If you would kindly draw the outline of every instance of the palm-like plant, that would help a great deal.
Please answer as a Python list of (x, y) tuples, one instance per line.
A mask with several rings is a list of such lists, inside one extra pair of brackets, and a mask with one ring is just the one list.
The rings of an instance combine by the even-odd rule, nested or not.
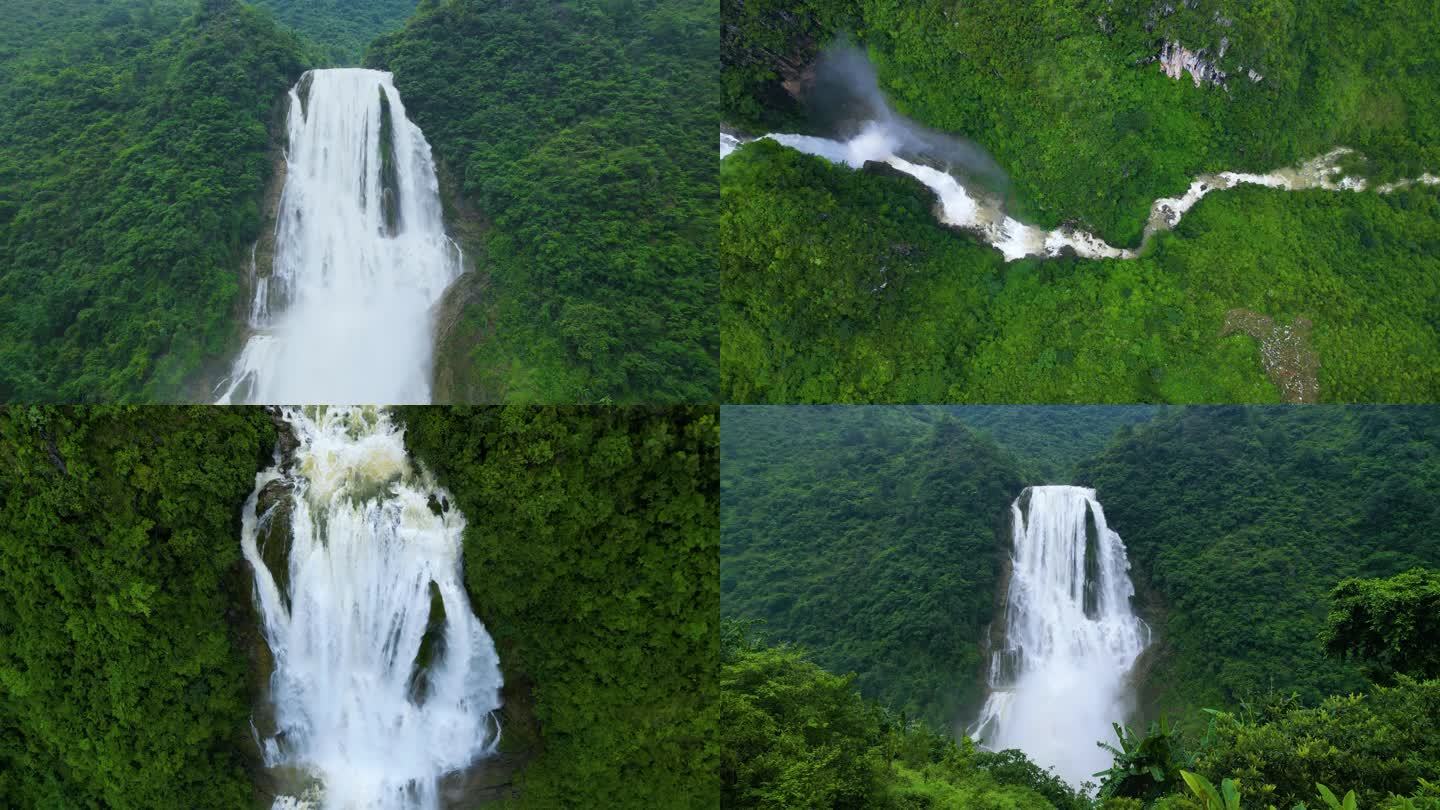
[(1136, 798), (1148, 801), (1173, 791), (1177, 785), (1177, 779), (1182, 769), (1193, 767), (1195, 756), (1186, 750), (1181, 732), (1169, 724), (1163, 716), (1156, 722), (1152, 722), (1147, 733), (1142, 736), (1119, 724), (1113, 724), (1120, 746), (1098, 743), (1115, 757), (1110, 768), (1094, 775), (1102, 778), (1098, 798)]

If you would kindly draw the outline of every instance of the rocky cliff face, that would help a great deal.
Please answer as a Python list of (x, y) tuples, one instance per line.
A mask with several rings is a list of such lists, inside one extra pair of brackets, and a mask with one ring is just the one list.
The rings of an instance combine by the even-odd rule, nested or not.
[[(1229, 39), (1222, 36), (1217, 52), (1212, 59), (1207, 48), (1192, 51), (1177, 41), (1165, 41), (1159, 53), (1153, 59), (1160, 64), (1163, 73), (1173, 79), (1180, 79), (1184, 73), (1189, 72), (1196, 88), (1206, 84), (1225, 87), (1230, 74), (1220, 68), (1219, 63), (1229, 47)], [(1263, 81), (1263, 75), (1242, 65), (1236, 68), (1236, 73), (1254, 82)]]

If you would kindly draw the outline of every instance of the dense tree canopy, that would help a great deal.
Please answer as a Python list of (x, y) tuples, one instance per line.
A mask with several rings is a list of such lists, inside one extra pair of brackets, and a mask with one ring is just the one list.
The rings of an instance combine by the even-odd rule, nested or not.
[(836, 676), (816, 666), (800, 648), (783, 645), (774, 648), (747, 634), (744, 624), (727, 623), (723, 633), (721, 671), (721, 807), (734, 809), (831, 808), (838, 810), (1049, 810), (1080, 810), (1088, 805), (1060, 781), (1013, 751), (996, 754), (979, 751), (969, 742), (937, 733), (922, 722), (913, 722), (861, 697), (852, 687), (853, 676)]
[(705, 0), (568, 0), (556, 3), (502, 3), (491, 0), (449, 0), (424, 5), (403, 31), (378, 41), (368, 61), (393, 72), (411, 117), (421, 126), (462, 199), (451, 201), (452, 219), (481, 221), (462, 237), (480, 272), (461, 284), (476, 285), (474, 296), (451, 301), (453, 325), (438, 347), (442, 375), (460, 381), (449, 394), (457, 401), (491, 400), (656, 402), (709, 401), (715, 396), (718, 354), (715, 314), (715, 11)]
[(1347, 579), (1338, 584), (1330, 593), (1331, 605), (1323, 635), (1327, 650), (1333, 655), (1357, 659), (1365, 663), (1372, 678), (1388, 681), (1398, 673), (1420, 678), (1440, 678), (1440, 587), (1440, 572), (1417, 568), (1387, 579)]
[(727, 408), (722, 441), (722, 610), (730, 617), (765, 620), (765, 630), (778, 640), (803, 644), (821, 665), (835, 672), (856, 672), (860, 693), (946, 729), (983, 696), (981, 637), (994, 612), (998, 577), (1009, 548), (1008, 505), (1026, 483), (1012, 458), (940, 410), (818, 407), (814, 408)]
[(1096, 487), (1110, 524), (1126, 541), (1143, 612), (1163, 640), (1145, 677), (1148, 708), (1226, 707), (1273, 690), (1296, 693), (1308, 703), (1363, 685), (1359, 666), (1327, 657), (1320, 639), (1330, 590), (1346, 576), (1389, 576), (1418, 565), (1440, 566), (1440, 511), (1431, 495), (1440, 484), (1440, 411), (1428, 407), (1244, 408), (1189, 408), (1125, 435), (1079, 475), (1082, 483)]
[[(722, 388), (730, 402), (1277, 402), (1282, 394), (1267, 378), (1258, 341), (1309, 332), (1296, 351), (1318, 355), (1319, 398), (1339, 402), (1428, 402), (1440, 397), (1439, 280), (1440, 192), (1426, 187), (1389, 195), (1238, 189), (1208, 197), (1139, 261), (1025, 260), (1005, 265), (996, 251), (933, 223), (931, 194), (913, 180), (859, 173), (761, 142), (728, 157), (721, 170)], [(958, 4), (941, 0), (726, 0), (722, 4), (723, 117), (751, 131), (830, 131), (828, 107), (798, 103), (820, 49), (844, 36), (865, 47), (893, 106), (924, 124), (974, 139), (1010, 174), (1006, 210), (1028, 223), (1083, 226), (1116, 245), (1136, 246), (1154, 199), (1179, 196), (1204, 171), (1274, 171), (1346, 145), (1357, 150), (1346, 171), (1384, 181), (1440, 171), (1440, 58), (1433, 47), (1440, 20), (1429, 0), (1389, 3), (1210, 0), (1041, 0)], [(1167, 78), (1153, 59), (1169, 41), (1204, 53), (1229, 75), (1223, 86)], [(1254, 337), (1238, 334), (1229, 321), (1234, 311), (1266, 325)]]
[(466, 583), (477, 612), (496, 640), (507, 681), (518, 676), (530, 682), (542, 753), (521, 773), (521, 807), (620, 807), (713, 808), (716, 798), (716, 685), (718, 629), (718, 421), (715, 409), (532, 409), (509, 407), (484, 410), (404, 408), (407, 444), (453, 494), (467, 518), (464, 545)]
[(260, 409), (118, 408), (68, 409), (18, 406), (0, 410), (0, 806), (19, 808), (60, 807), (128, 808), (185, 807), (231, 810), (251, 804), (251, 785), (241, 752), (249, 739), (251, 698), (235, 627), (249, 590), (236, 533), (239, 511), (275, 441), (273, 427)]
[(120, 401), (177, 399), (187, 377), (231, 348), (242, 256), (260, 229), (260, 198), (272, 168), (272, 130), (278, 130), (275, 105), (302, 70), (300, 45), (264, 14), (233, 0), (207, 0), (180, 10), (163, 0), (98, 4), (64, 0), (31, 6), (19, 19), (38, 41), (7, 43), (11, 56), (0, 76), (0, 272), (0, 401)]
[(1233, 310), (1256, 313), (1283, 330), (1311, 322), (1304, 348), (1317, 354), (1319, 398), (1329, 402), (1426, 402), (1440, 397), (1440, 342), (1435, 339), (1440, 301), (1440, 192), (1415, 186), (1386, 196), (1322, 191), (1288, 192), (1249, 186), (1210, 195), (1136, 260), (1028, 259), (1006, 264), (998, 251), (935, 223), (932, 194), (913, 180), (870, 171), (858, 172), (761, 140), (721, 162), (722, 390), (732, 402), (1029, 402), (1132, 403), (1280, 402), (1281, 393), (1261, 361), (1270, 346), (1229, 326)]
[(1247, 715), (1223, 715), (1215, 725), (1211, 742), (1199, 755), (1198, 769), (1217, 783), (1223, 777), (1236, 777), (1248, 792), (1246, 807), (1270, 805), (1284, 809), (1316, 798), (1315, 784), (1325, 783), (1341, 793), (1355, 790), (1363, 808), (1403, 807), (1381, 803), (1388, 795), (1408, 796), (1419, 791), (1427, 801), (1414, 810), (1429, 810), (1440, 804), (1440, 736), (1433, 732), (1440, 723), (1440, 680), (1418, 682), (1404, 677), (1393, 687), (1377, 687), (1368, 693), (1328, 697), (1315, 707), (1301, 707), (1281, 700)]
[[(1429, 0), (1384, 3), (1217, 0), (1020, 0), (999, 4), (910, 0), (724, 0), (724, 115), (734, 124), (757, 128), (797, 114), (776, 88), (779, 80), (797, 78), (821, 46), (844, 34), (866, 47), (879, 70), (881, 86), (900, 110), (928, 124), (981, 142), (1011, 174), (1016, 212), (1048, 227), (1079, 220), (1113, 242), (1136, 242), (1153, 199), (1183, 193), (1192, 176), (1208, 170), (1268, 171), (1347, 145), (1370, 158), (1366, 171), (1378, 177), (1414, 176), (1440, 167), (1440, 107), (1435, 101), (1440, 62), (1432, 43), (1440, 36), (1440, 18)], [(1229, 77), (1223, 86), (1167, 78), (1154, 61), (1166, 41), (1206, 53)]]
[(360, 63), (369, 44), (379, 35), (399, 28), (416, 9), (417, 0), (249, 0), (253, 5), (270, 11), (279, 22), (315, 44), (326, 65), (352, 66)]

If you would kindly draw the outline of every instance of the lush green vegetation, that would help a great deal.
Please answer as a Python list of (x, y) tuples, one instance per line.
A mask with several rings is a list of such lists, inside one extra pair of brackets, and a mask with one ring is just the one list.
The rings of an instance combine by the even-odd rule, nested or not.
[[(1074, 480), (1097, 488), (1109, 522), (1127, 541), (1141, 612), (1159, 636), (1138, 670), (1141, 720), (1157, 719), (1146, 732), (1123, 731), (1111, 744), (1116, 764), (1100, 778), (1094, 806), (1106, 810), (1222, 810), (1226, 779), (1240, 808), (1330, 807), (1318, 784), (1332, 788), (1338, 809), (1352, 790), (1359, 809), (1432, 810), (1440, 806), (1440, 681), (1434, 681), (1439, 518), (1429, 495), (1440, 483), (1440, 410), (1374, 406), (1342, 408), (1198, 407), (1088, 420), (1059, 408), (1054, 422), (1098, 450)], [(777, 642), (803, 642), (836, 678), (787, 645), (772, 649), (745, 639), (744, 625), (727, 627), (722, 667), (723, 792), (734, 807), (813, 806), (795, 798), (809, 791), (834, 798), (823, 806), (886, 806), (912, 772), (930, 772), (931, 800), (897, 806), (940, 807), (974, 769), (935, 753), (923, 768), (899, 753), (908, 715), (953, 731), (967, 703), (951, 696), (981, 687), (980, 628), (993, 617), (999, 583), (990, 571), (1005, 547), (1006, 504), (1030, 473), (954, 423), (986, 424), (1012, 448), (1042, 448), (1046, 420), (1005, 420), (1002, 409), (733, 407), (726, 409), (722, 446), (722, 609), (728, 617), (760, 624)], [(965, 761), (969, 745), (961, 740), (952, 756)], [(1114, 435), (1106, 444), (1097, 439), (1107, 422)], [(879, 709), (853, 693), (878, 698)], [(1070, 801), (1045, 794), (1058, 808)]]
[(35, 406), (0, 409), (0, 804), (6, 807), (207, 808), (230, 810), (251, 804), (251, 785), (241, 750), (251, 749), (246, 664), (235, 629), (237, 606), (250, 596), (236, 535), (238, 516), (258, 469), (274, 445), (274, 428), (259, 409), (125, 408), (67, 409)]
[[(877, 66), (882, 87), (898, 109), (929, 125), (981, 142), (1012, 175), (1014, 211), (1047, 227), (1078, 220), (1113, 242), (1137, 242), (1152, 200), (1181, 193), (1196, 173), (1219, 170), (1268, 171), (1348, 144), (1371, 158), (1365, 170), (1377, 177), (1411, 176), (1440, 167), (1440, 105), (1434, 103), (1440, 65), (1433, 43), (1440, 34), (1440, 18), (1427, 0), (1385, 3), (1213, 0), (1173, 3), (1156, 0), (1019, 0), (1002, 4), (956, 4), (939, 0), (730, 0), (723, 2), (724, 116), (734, 124), (757, 128), (801, 114), (777, 87), (779, 79), (794, 78), (822, 45), (845, 33), (866, 48)], [(1217, 63), (1231, 76), (1225, 88), (1169, 79), (1149, 60), (1166, 40), (1216, 55), (1224, 38), (1227, 50)], [(1241, 66), (1264, 76), (1257, 84), (1242, 74)]]
[(1440, 394), (1440, 192), (1418, 187), (1388, 195), (1277, 191), (1247, 186), (1207, 197), (1139, 260), (1031, 259), (1005, 264), (997, 251), (935, 224), (930, 192), (907, 178), (850, 170), (761, 141), (725, 159), (721, 167), (722, 391), (731, 402), (1279, 402), (1281, 390), (1267, 377), (1256, 338), (1226, 332), (1227, 312), (1241, 308), (1274, 318), (1283, 327), (1311, 321), (1310, 347), (1319, 354), (1319, 397), (1332, 401), (1433, 402)]
[(722, 808), (818, 808), (894, 810), (1042, 810), (1055, 807), (1078, 810), (1089, 805), (1058, 780), (1012, 752), (997, 754), (979, 751), (967, 740), (957, 741), (861, 697), (852, 687), (853, 676), (836, 676), (820, 668), (799, 648), (784, 645), (773, 647), (749, 636), (743, 623), (726, 623), (722, 638), (720, 731)]
[(1008, 505), (1026, 483), (1012, 458), (939, 409), (819, 408), (726, 408), (722, 438), (722, 610), (727, 616), (762, 620), (776, 639), (803, 644), (823, 667), (838, 672), (857, 672), (856, 685), (862, 694), (946, 729), (983, 696), (981, 638), (994, 612), (998, 577), (1008, 549)]
[(1330, 654), (1367, 661), (1370, 668), (1368, 676), (1376, 680), (1390, 680), (1397, 672), (1427, 678), (1440, 678), (1440, 645), (1432, 642), (1440, 636), (1440, 573), (1417, 568), (1388, 579), (1346, 579), (1331, 592), (1331, 609), (1327, 617), (1323, 638)]
[(1409, 796), (1418, 792), (1434, 808), (1440, 801), (1440, 738), (1433, 732), (1440, 719), (1440, 680), (1420, 682), (1404, 678), (1393, 687), (1376, 687), (1368, 693), (1329, 697), (1313, 707), (1299, 707), (1280, 701), (1245, 715), (1221, 715), (1216, 723), (1214, 741), (1198, 754), (1197, 770), (1218, 782), (1222, 776), (1235, 778), (1246, 788), (1247, 805), (1287, 807), (1316, 798), (1315, 784), (1324, 783), (1342, 791), (1355, 790), (1363, 808), (1382, 807), (1388, 795)]
[[(1228, 311), (1245, 308), (1290, 326), (1302, 317), (1313, 323), (1322, 398), (1335, 401), (1426, 402), (1440, 396), (1436, 246), (1440, 233), (1440, 204), (1434, 189), (1380, 197), (1243, 189), (1209, 198), (1140, 262), (1027, 261), (1004, 265), (996, 252), (932, 224), (930, 196), (913, 181), (860, 175), (764, 144), (747, 147), (722, 166), (722, 390), (731, 402), (1276, 402), (1253, 337), (1223, 336)], [(844, 34), (864, 45), (894, 106), (924, 123), (978, 140), (1011, 174), (1010, 213), (1047, 227), (1076, 222), (1116, 244), (1136, 245), (1153, 199), (1181, 194), (1196, 174), (1225, 169), (1267, 171), (1347, 145), (1363, 155), (1350, 172), (1387, 180), (1440, 168), (1440, 60), (1431, 46), (1440, 24), (1430, 3), (1186, 2), (1071, 0), (958, 5), (940, 0), (727, 0), (722, 5), (723, 114), (729, 122), (758, 131), (823, 127), (780, 83), (796, 88), (822, 47)], [(1150, 59), (1169, 40), (1216, 55), (1224, 38), (1226, 88), (1168, 79)], [(1242, 74), (1241, 65), (1265, 76), (1258, 84)]]
[(1164, 411), (1150, 406), (1122, 406), (1100, 407), (1035, 405), (1019, 408), (1012, 406), (963, 406), (946, 408), (944, 412), (957, 419), (979, 434), (987, 436), (1029, 467), (1026, 475), (1039, 475), (1039, 479), (1026, 478), (1029, 484), (1071, 481), (1076, 466), (1098, 455), (1123, 427), (1149, 421)]
[(284, 25), (315, 44), (326, 65), (352, 66), (360, 63), (367, 47), (378, 35), (398, 29), (416, 8), (417, 0), (249, 0), (253, 5), (268, 10)]
[(451, 220), (471, 220), (465, 246), (481, 267), (468, 292), (451, 295), (452, 322), (439, 347), (440, 378), (460, 381), (447, 393), (457, 401), (505, 399), (550, 402), (710, 401), (714, 398), (719, 353), (715, 317), (715, 10), (704, 0), (569, 0), (557, 3), (499, 3), (482, 0), (426, 2), (403, 31), (376, 42), (368, 62), (394, 72), (410, 115), (423, 129), (459, 198), (450, 200)]
[(80, 0), (20, 4), (25, 11), (7, 17), (0, 88), (0, 294), (0, 401), (120, 401), (180, 398), (186, 378), (231, 348), (241, 259), (260, 229), (260, 196), (271, 171), (275, 105), (302, 69), (299, 44), (262, 13), (233, 0), (209, 0), (184, 6), (160, 0), (102, 4)]
[[(1159, 723), (1143, 735), (1128, 734), (1094, 800), (1079, 795), (1015, 751), (992, 753), (976, 750), (970, 741), (940, 735), (854, 693), (851, 676), (839, 677), (817, 667), (798, 647), (769, 647), (746, 636), (744, 624), (727, 623), (722, 630), (721, 692), (722, 806), (728, 808), (852, 807), (899, 808), (1058, 808), (1062, 810), (1225, 810), (1343, 806), (1324, 799), (1326, 793), (1354, 794), (1355, 807), (1371, 810), (1433, 810), (1440, 807), (1440, 750), (1433, 729), (1440, 718), (1440, 681), (1418, 682), (1402, 675), (1394, 687), (1378, 687), (1367, 694), (1328, 698), (1318, 707), (1304, 708), (1283, 697), (1233, 713), (1218, 712), (1202, 737)], [(1347, 786), (1331, 792), (1325, 783)]]
[(1440, 484), (1440, 412), (1430, 408), (1189, 408), (1124, 435), (1081, 473), (1080, 482), (1096, 487), (1111, 526), (1125, 539), (1144, 614), (1162, 640), (1146, 677), (1148, 710), (1231, 706), (1274, 690), (1297, 693), (1306, 704), (1360, 688), (1364, 682), (1358, 665), (1327, 657), (1319, 637), (1327, 616), (1326, 597), (1346, 576), (1390, 576), (1418, 565), (1440, 567), (1440, 520), (1429, 494)]
[(475, 608), (496, 640), (508, 681), (520, 677), (530, 683), (541, 753), (520, 773), (521, 807), (715, 807), (718, 746), (716, 742), (718, 611), (718, 418), (714, 409), (530, 409), (511, 407), (485, 410), (404, 408), (408, 447), (438, 475), (469, 519), (464, 540), (466, 580)]

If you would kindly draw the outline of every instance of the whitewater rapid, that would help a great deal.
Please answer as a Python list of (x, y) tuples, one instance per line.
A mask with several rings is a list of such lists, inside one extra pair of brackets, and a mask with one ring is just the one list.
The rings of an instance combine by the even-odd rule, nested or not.
[(460, 249), (445, 233), (435, 168), (427, 140), (409, 118), (388, 72), (347, 68), (309, 71), (290, 93), (285, 180), (275, 227), (273, 265), (251, 267), (250, 335), (227, 377), (215, 388), (219, 403), (428, 403), (433, 349), (433, 309), (463, 267)]
[[(302, 773), (306, 778), (273, 801), (275, 810), (435, 810), (440, 778), (494, 752), (500, 731), (493, 713), (500, 705), (501, 674), (494, 642), (471, 609), (461, 577), (461, 536), (466, 522), (448, 494), (407, 459), (402, 430), (385, 411), (369, 408), (284, 409), (283, 417), (298, 441), (291, 463), (281, 458), (259, 475), (242, 514), (242, 552), (254, 571), (254, 595), (274, 663), (269, 698), (275, 729), (260, 740), (266, 766), (277, 772)], [(273, 571), (265, 562), (278, 556), (260, 542), (283, 543), (288, 533), (290, 546), (283, 570)], [(432, 599), (438, 597), (444, 613), (432, 616)], [(430, 661), (422, 666), (422, 641)]]
[(1096, 744), (1113, 739), (1112, 723), (1124, 723), (1134, 707), (1128, 677), (1149, 639), (1149, 628), (1133, 613), (1130, 602), (1134, 592), (1125, 547), (1118, 534), (1109, 529), (1094, 490), (1075, 486), (1034, 486), (1012, 502), (1013, 538), (1012, 564), (1004, 618), (1004, 641), (993, 652), (988, 678), (990, 693), (969, 735), (991, 750), (1017, 748), (1076, 788), (1111, 765), (1111, 756)]
[[(749, 140), (730, 133), (721, 132), (720, 153), (722, 161), (749, 141), (763, 139), (858, 170), (868, 162), (884, 164), (923, 183), (937, 197), (937, 218), (942, 224), (968, 231), (1001, 252), (1007, 262), (1030, 256), (1058, 257), (1067, 247), (1083, 258), (1135, 259), (1155, 233), (1174, 228), (1191, 208), (1209, 193), (1248, 184), (1286, 190), (1324, 189), (1334, 191), (1366, 191), (1371, 186), (1363, 179), (1345, 177), (1337, 164), (1353, 150), (1340, 147), (1301, 165), (1261, 174), (1227, 172), (1199, 175), (1181, 197), (1157, 199), (1152, 205), (1139, 249), (1115, 247), (1086, 231), (1066, 226), (1048, 231), (1006, 215), (1000, 200), (975, 186), (968, 186), (957, 174), (903, 157), (904, 129), (910, 124), (899, 118), (867, 122), (856, 136), (844, 141), (797, 134), (773, 133)], [(1376, 192), (1384, 195), (1413, 184), (1440, 185), (1440, 176), (1426, 174), (1419, 177), (1376, 186)]]

